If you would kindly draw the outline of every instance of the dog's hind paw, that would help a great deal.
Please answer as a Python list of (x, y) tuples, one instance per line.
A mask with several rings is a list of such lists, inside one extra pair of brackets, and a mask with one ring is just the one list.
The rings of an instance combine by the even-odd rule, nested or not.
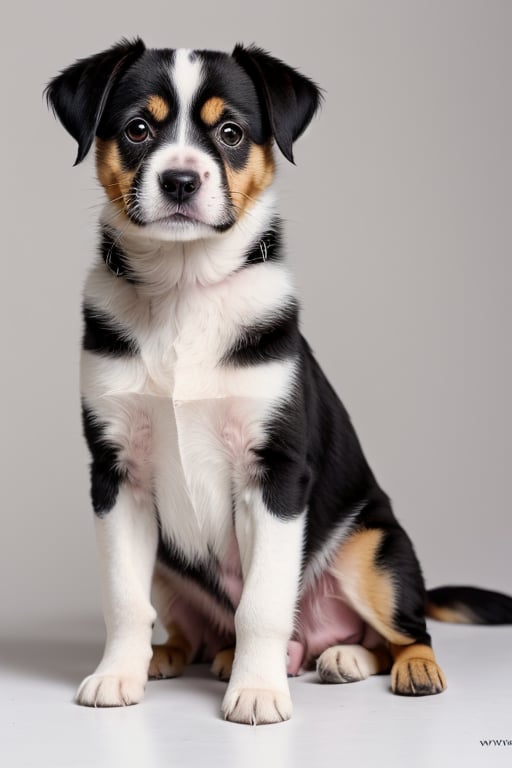
[(235, 649), (233, 648), (228, 648), (218, 652), (215, 657), (212, 664), (211, 671), (217, 678), (223, 681), (228, 681), (230, 678), (233, 664)]
[(289, 694), (274, 690), (264, 689), (248, 689), (227, 691), (222, 707), (222, 712), (225, 719), (234, 722), (255, 725), (277, 723), (290, 719), (292, 712), (292, 703)]
[(421, 696), (437, 694), (445, 690), (447, 685), (444, 675), (442, 671), (435, 661), (421, 658), (411, 658), (395, 663), (392, 670), (391, 683), (392, 692), (396, 694), (410, 696)]
[(93, 674), (84, 679), (77, 692), (75, 699), (76, 703), (84, 706), (99, 707), (118, 707), (136, 704), (143, 700), (146, 680), (122, 675)]
[(326, 649), (317, 660), (317, 671), (322, 682), (329, 683), (350, 683), (367, 679), (371, 675), (376, 674), (385, 668), (389, 669), (389, 659), (387, 653), (384, 661), (384, 651), (370, 651), (359, 645), (337, 645)]
[(185, 665), (185, 655), (182, 649), (168, 644), (156, 645), (152, 647), (153, 653), (149, 668), (149, 679), (160, 679), (173, 678), (182, 675)]

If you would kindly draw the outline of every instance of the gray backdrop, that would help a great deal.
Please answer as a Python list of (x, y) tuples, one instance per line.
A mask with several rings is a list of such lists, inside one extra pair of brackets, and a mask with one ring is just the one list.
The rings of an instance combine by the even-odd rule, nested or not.
[(258, 43), (319, 82), (327, 91), (323, 111), (296, 148), (297, 168), (282, 163), (279, 183), (291, 257), (302, 296), (304, 332), (352, 416), (370, 462), (415, 543), (429, 586), (455, 581), (512, 590), (510, 501), (511, 371), (510, 348), (512, 113), (510, 96), (512, 4), (504, 0), (352, 1), (318, 2), (302, 6), (297, 0), (228, 2), (36, 2), (4, 8), (1, 57), (2, 97), (2, 364), (1, 599), (3, 623), (100, 616), (100, 600), (88, 486), (87, 455), (81, 435), (78, 388), (81, 285), (95, 246), (95, 222), (102, 199), (90, 160), (74, 170), (75, 145), (47, 112), (40, 93), (46, 81), (73, 60), (105, 48), (122, 36), (140, 34), (150, 46), (230, 48), (238, 41)]

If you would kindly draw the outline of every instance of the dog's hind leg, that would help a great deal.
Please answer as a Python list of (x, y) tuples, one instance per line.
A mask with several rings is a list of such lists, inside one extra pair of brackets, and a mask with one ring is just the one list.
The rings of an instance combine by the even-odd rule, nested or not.
[(411, 543), (407, 535), (394, 518), (390, 508), (386, 506), (380, 509), (368, 510), (362, 526), (355, 530), (342, 545), (333, 564), (344, 594), (354, 609), (389, 642), (389, 649), (394, 661), (391, 673), (392, 692), (404, 695), (427, 695), (442, 692), (446, 686), (445, 678), (435, 659), (425, 621), (425, 591), (422, 574)]
[(228, 681), (231, 675), (235, 651), (235, 647), (231, 647), (222, 650), (217, 653), (213, 660), (211, 668), (212, 673), (219, 679), (223, 681)]
[(177, 677), (182, 674), (190, 656), (191, 646), (187, 639), (177, 626), (169, 625), (167, 629), (169, 635), (167, 640), (164, 644), (154, 645), (152, 647), (153, 653), (149, 668), (149, 675), (150, 679), (163, 679)]
[(187, 663), (191, 662), (193, 654), (198, 649), (192, 645), (191, 639), (183, 630), (179, 623), (172, 618), (172, 607), (175, 602), (177, 595), (168, 578), (161, 572), (157, 563), (153, 576), (152, 595), (153, 601), (158, 617), (168, 636), (164, 643), (152, 646), (153, 653), (149, 668), (149, 679), (163, 679), (177, 677), (182, 674)]

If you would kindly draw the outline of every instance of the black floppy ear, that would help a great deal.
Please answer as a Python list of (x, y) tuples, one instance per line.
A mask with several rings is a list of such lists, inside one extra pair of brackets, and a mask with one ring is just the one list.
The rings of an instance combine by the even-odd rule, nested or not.
[(124, 39), (107, 50), (87, 58), (78, 60), (50, 81), (45, 91), (47, 101), (65, 128), (78, 143), (78, 150), (75, 165), (81, 162), (87, 154), (91, 146), (109, 94), (118, 77), (144, 52), (146, 46), (139, 37), (132, 42)]
[(288, 160), (293, 163), (293, 143), (303, 132), (310, 122), (319, 106), (322, 97), (319, 87), (311, 80), (258, 47), (252, 46), (245, 48), (241, 45), (236, 45), (232, 55), (239, 65), (243, 67), (254, 83), (259, 97), (266, 110), (270, 128), (281, 151)]

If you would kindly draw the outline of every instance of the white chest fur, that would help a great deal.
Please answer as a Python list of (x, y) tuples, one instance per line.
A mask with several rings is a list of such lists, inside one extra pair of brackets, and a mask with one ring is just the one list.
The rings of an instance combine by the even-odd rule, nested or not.
[(110, 274), (101, 261), (91, 271), (85, 290), (85, 303), (113, 319), (137, 344), (140, 353), (132, 356), (112, 356), (83, 351), (81, 385), (83, 399), (106, 429), (106, 437), (119, 447), (119, 461), (128, 471), (133, 488), (144, 498), (155, 497), (163, 531), (189, 557), (206, 556), (210, 550), (222, 559), (229, 544), (232, 523), (233, 493), (242, 493), (256, 471), (254, 449), (264, 442), (266, 425), (279, 403), (286, 398), (292, 386), (295, 362), (291, 359), (240, 366), (222, 364), (223, 355), (235, 344), (243, 328), (265, 319), (292, 298), (293, 291), (287, 270), (282, 264), (261, 263), (239, 270), (223, 280), (206, 286), (193, 282), (155, 293)]

